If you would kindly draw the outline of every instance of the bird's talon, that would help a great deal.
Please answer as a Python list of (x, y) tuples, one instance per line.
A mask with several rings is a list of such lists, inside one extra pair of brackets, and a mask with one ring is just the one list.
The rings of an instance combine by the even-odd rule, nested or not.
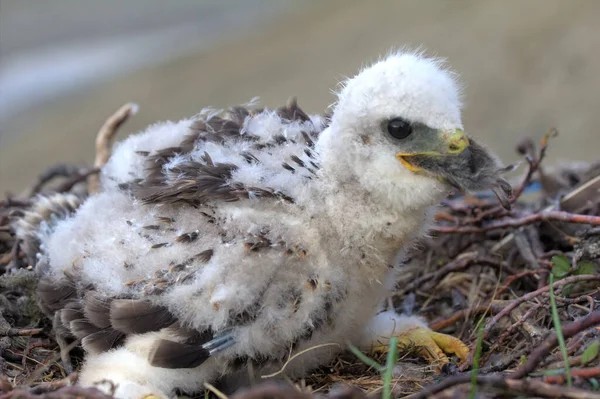
[[(455, 355), (463, 362), (468, 355), (469, 349), (462, 341), (452, 336), (435, 332), (425, 327), (418, 327), (406, 331), (398, 335), (398, 349), (402, 352), (416, 349), (416, 353), (435, 367), (438, 373), (442, 372), (444, 366), (451, 362), (446, 355)], [(375, 346), (372, 351), (380, 353), (388, 351), (388, 346)]]

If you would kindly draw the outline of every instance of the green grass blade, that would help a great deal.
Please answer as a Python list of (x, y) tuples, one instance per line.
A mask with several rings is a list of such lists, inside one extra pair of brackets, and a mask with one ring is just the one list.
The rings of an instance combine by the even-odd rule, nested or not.
[(383, 381), (384, 383), (382, 399), (392, 399), (392, 386), (393, 370), (397, 363), (398, 355), (398, 340), (395, 336), (390, 339), (389, 343), (388, 354), (387, 354), (385, 371), (383, 377)]
[(367, 356), (359, 350), (356, 346), (352, 345), (349, 345), (349, 350), (360, 360), (368, 366), (373, 368), (379, 372), (382, 373), (385, 371), (385, 367), (378, 363), (373, 359)]
[(475, 399), (477, 392), (477, 379), (480, 362), (482, 349), (483, 335), (484, 329), (483, 316), (478, 324), (478, 327), (476, 347), (473, 360), (473, 368), (471, 378), (471, 386), (469, 395), (469, 399)]
[(561, 326), (554, 294), (553, 286), (554, 280), (554, 276), (550, 273), (550, 288), (549, 293), (551, 305), (553, 321), (560, 349), (564, 360), (565, 368), (565, 372), (567, 379), (567, 383), (568, 387), (572, 387), (572, 379), (567, 350)]

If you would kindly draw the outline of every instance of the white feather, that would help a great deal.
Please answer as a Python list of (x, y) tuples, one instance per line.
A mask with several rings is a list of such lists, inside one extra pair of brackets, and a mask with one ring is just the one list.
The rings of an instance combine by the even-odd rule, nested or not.
[[(325, 119), (314, 115), (309, 122), (284, 123), (274, 112), (266, 111), (246, 119), (242, 131), (268, 141), (282, 134), (288, 141), (285, 145), (260, 151), (252, 150), (252, 142), (240, 140), (227, 146), (202, 142), (188, 155), (175, 156), (163, 167), (166, 172), (189, 159), (200, 161), (206, 151), (215, 163), (232, 163), (239, 166), (230, 179), (248, 186), (268, 187), (286, 193), (296, 200), (293, 206), (273, 200), (258, 200), (252, 192), (250, 199), (198, 209), (183, 206), (144, 205), (118, 189), (119, 184), (144, 177), (144, 158), (135, 151), (154, 151), (180, 144), (194, 120), (156, 124), (120, 143), (102, 173), (103, 193), (90, 197), (73, 218), (61, 222), (44, 242), (50, 261), (50, 273), (57, 278), (76, 267), (81, 285), (93, 284), (100, 293), (123, 298), (133, 293), (127, 282), (152, 278), (157, 273), (206, 249), (215, 250), (208, 264), (195, 263), (189, 267), (197, 272), (190, 283), (177, 285), (163, 295), (149, 298), (172, 311), (184, 326), (219, 331), (231, 315), (258, 301), (262, 311), (255, 321), (234, 330), (235, 345), (193, 370), (170, 370), (151, 367), (146, 358), (159, 333), (130, 337), (123, 348), (88, 358), (82, 372), (82, 384), (90, 384), (102, 378), (114, 378), (126, 398), (139, 386), (169, 395), (174, 388), (201, 389), (203, 382), (224, 373), (222, 358), (236, 356), (287, 355), (290, 341), (323, 309), (330, 291), (340, 295), (334, 304), (336, 323), (319, 330), (295, 350), (329, 342), (343, 344), (349, 340), (361, 341), (361, 331), (390, 289), (385, 278), (399, 248), (408, 246), (425, 231), (431, 220), (431, 209), (445, 193), (445, 187), (436, 180), (411, 173), (395, 159), (396, 150), (384, 137), (380, 122), (399, 115), (437, 129), (461, 129), (459, 88), (453, 75), (441, 69), (439, 62), (411, 53), (397, 53), (367, 68), (343, 84), (329, 126), (320, 133), (313, 160), (303, 153), (305, 146), (301, 131), (322, 131)], [(249, 253), (243, 244), (251, 232), (264, 231), (271, 243), (284, 242), (287, 248), (305, 248), (307, 256), (282, 255), (283, 250)], [(292, 373), (300, 373), (324, 362), (340, 350), (328, 347), (302, 357), (287, 369)], [(296, 311), (280, 301), (294, 286), (304, 291)], [(304, 162), (319, 164), (318, 179), (310, 179), (311, 172), (289, 161), (294, 154)], [(191, 244), (175, 243), (177, 234), (199, 230), (199, 238)], [(144, 226), (157, 225), (157, 216), (174, 218), (174, 225), (162, 225), (158, 231), (145, 231)], [(309, 276), (318, 276), (319, 284), (314, 290), (305, 286)], [(250, 151), (260, 163), (247, 163), (241, 153)], [(202, 211), (213, 212), (218, 223), (208, 224)], [(221, 113), (207, 108), (200, 116), (209, 119)], [(284, 161), (297, 169), (295, 174), (281, 168)], [(168, 241), (168, 246), (152, 249), (153, 245)], [(415, 320), (393, 319), (400, 324)], [(369, 145), (362, 142), (365, 135), (369, 136)], [(384, 328), (375, 323), (376, 334)]]

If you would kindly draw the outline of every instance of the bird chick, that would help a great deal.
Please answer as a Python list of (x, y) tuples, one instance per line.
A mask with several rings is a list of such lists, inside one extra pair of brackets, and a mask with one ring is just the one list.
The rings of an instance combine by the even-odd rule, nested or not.
[[(168, 397), (177, 389), (193, 392), (219, 377), (246, 373), (249, 364), (260, 376), (279, 370), (293, 354), (313, 348), (286, 365), (285, 374), (297, 377), (330, 360), (350, 341), (366, 346), (363, 331), (394, 284), (398, 250), (409, 246), (430, 228), (434, 208), (453, 185), (466, 190), (497, 188), (507, 197), (510, 186), (500, 178), (501, 168), (496, 159), (463, 132), (459, 86), (454, 76), (440, 61), (415, 53), (394, 53), (344, 81), (329, 119), (304, 113), (294, 101), (275, 111), (237, 107), (224, 112), (207, 109), (192, 119), (157, 124), (119, 144), (101, 175), (103, 193), (87, 198), (75, 213), (36, 233), (30, 222), (18, 233), (41, 247), (37, 269), (42, 276), (38, 289), (39, 300), (60, 331), (80, 340), (87, 353), (78, 383), (89, 386), (108, 379), (116, 385), (117, 398)], [(430, 338), (431, 332), (415, 317), (379, 319), (402, 324), (399, 334), (412, 331)], [(459, 344), (438, 342), (436, 352)]]

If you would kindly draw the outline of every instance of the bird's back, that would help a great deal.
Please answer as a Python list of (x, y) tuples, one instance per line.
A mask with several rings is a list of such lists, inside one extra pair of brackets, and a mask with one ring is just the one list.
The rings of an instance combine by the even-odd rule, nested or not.
[[(152, 126), (146, 132), (129, 138), (119, 145), (103, 172), (104, 192), (87, 199), (74, 216), (58, 223), (42, 240), (48, 270), (39, 287), (40, 301), (70, 335), (80, 338), (88, 351), (97, 353), (121, 345), (129, 334), (140, 334), (170, 328), (162, 346), (155, 347), (154, 364), (170, 368), (197, 366), (206, 360), (206, 350), (198, 354), (199, 345), (218, 338), (217, 332), (233, 330), (237, 335), (239, 356), (276, 352), (274, 345), (286, 355), (289, 348), (279, 344), (307, 341), (320, 329), (327, 326), (337, 303), (344, 299), (348, 286), (336, 268), (324, 268), (328, 261), (313, 255), (325, 253), (319, 232), (309, 227), (295, 201), (311, 181), (318, 178), (318, 161), (313, 145), (323, 127), (321, 118), (309, 117), (293, 102), (275, 111), (252, 111), (236, 107), (226, 114), (206, 114), (196, 119)], [(178, 347), (185, 354), (174, 355), (180, 342), (193, 347)], [(256, 332), (274, 330), (271, 336), (258, 336)]]

